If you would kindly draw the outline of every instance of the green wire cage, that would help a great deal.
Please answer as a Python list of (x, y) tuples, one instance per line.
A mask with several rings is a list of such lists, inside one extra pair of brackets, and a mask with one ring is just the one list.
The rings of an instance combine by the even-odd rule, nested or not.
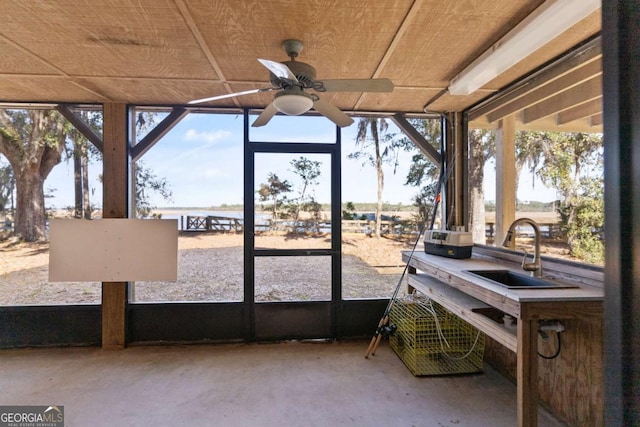
[(389, 337), (391, 347), (412, 373), (416, 376), (458, 374), (483, 372), (484, 334), (434, 301), (427, 299), (410, 298), (397, 300), (393, 303), (390, 312), (390, 322), (398, 327), (394, 334)]

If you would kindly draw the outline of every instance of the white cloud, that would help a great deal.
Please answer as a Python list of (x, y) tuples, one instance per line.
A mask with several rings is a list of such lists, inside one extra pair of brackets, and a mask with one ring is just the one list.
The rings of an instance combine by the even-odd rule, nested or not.
[(183, 139), (190, 142), (194, 142), (197, 144), (189, 149), (183, 151), (178, 155), (174, 157), (173, 161), (174, 163), (179, 161), (191, 158), (197, 158), (204, 152), (215, 146), (222, 140), (231, 136), (232, 132), (225, 130), (198, 131), (192, 128), (184, 133)]
[(187, 130), (183, 138), (187, 141), (205, 142), (209, 144), (214, 143), (230, 136), (232, 132), (225, 130), (198, 131), (192, 128)]

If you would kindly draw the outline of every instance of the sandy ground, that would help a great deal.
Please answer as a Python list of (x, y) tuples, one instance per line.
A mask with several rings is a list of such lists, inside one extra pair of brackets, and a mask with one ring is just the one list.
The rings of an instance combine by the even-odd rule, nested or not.
[[(137, 282), (133, 288), (134, 301), (237, 301), (243, 299), (243, 236), (238, 234), (181, 233), (178, 246), (178, 282)], [(23, 305), (96, 303), (100, 301), (101, 283), (48, 283), (48, 244), (23, 243), (7, 239), (0, 242), (0, 305)], [(405, 239), (371, 238), (361, 234), (345, 234), (343, 238), (342, 275), (344, 298), (390, 297), (396, 287), (404, 267), (399, 251), (411, 249), (414, 238)], [(304, 257), (257, 257), (255, 263), (255, 293), (257, 301), (320, 300), (329, 300), (331, 296), (330, 258), (323, 256)], [(328, 236), (310, 237), (265, 235), (256, 238), (256, 248), (329, 248)]]
[[(143, 302), (174, 301), (242, 301), (244, 292), (243, 235), (230, 233), (180, 232), (178, 244), (178, 280), (174, 282), (137, 282), (132, 288), (132, 301)], [(49, 245), (45, 243), (24, 243), (0, 236), (0, 305), (29, 305), (99, 303), (101, 296), (101, 283), (48, 282)], [(342, 270), (343, 298), (367, 298), (388, 297), (392, 295), (404, 268), (400, 252), (412, 248), (416, 237), (378, 239), (359, 233), (344, 233), (342, 243)], [(256, 301), (331, 300), (331, 265), (329, 256), (302, 256), (298, 257), (255, 257), (254, 285)], [(329, 236), (287, 235), (264, 234), (256, 236), (256, 248), (316, 249), (330, 249)], [(565, 243), (554, 241), (543, 242), (543, 253), (560, 258), (569, 258)], [(532, 252), (534, 243), (521, 238), (518, 242)], [(424, 249), (421, 241), (417, 250)]]

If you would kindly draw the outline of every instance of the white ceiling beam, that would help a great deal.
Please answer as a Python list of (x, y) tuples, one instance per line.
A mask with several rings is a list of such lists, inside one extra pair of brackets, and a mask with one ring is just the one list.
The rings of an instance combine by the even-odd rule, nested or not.
[(451, 80), (448, 90), (451, 95), (468, 95), (474, 92), (521, 61), (600, 8), (601, 0), (547, 0), (498, 41), (482, 54)]
[(603, 113), (599, 113), (592, 116), (589, 119), (590, 126), (594, 127), (601, 126), (603, 123)]
[(602, 96), (602, 78), (598, 76), (570, 89), (545, 100), (522, 111), (522, 123), (526, 124), (550, 115), (566, 110), (575, 106), (595, 99)]
[(601, 97), (588, 102), (566, 110), (559, 113), (558, 112), (557, 123), (560, 126), (564, 125), (573, 121), (589, 117), (602, 112), (602, 99)]
[(517, 84), (511, 89), (489, 101), (473, 109), (469, 115), (469, 120), (474, 120), (488, 114), (493, 111), (514, 100), (529, 93), (546, 84), (570, 72), (574, 69), (595, 60), (601, 59), (602, 53), (601, 38), (598, 36), (583, 45), (566, 56), (558, 59), (543, 69), (536, 72), (524, 81)]
[(551, 97), (561, 92), (576, 86), (602, 73), (602, 66), (601, 57), (596, 60), (591, 62), (556, 79), (545, 85), (540, 86), (529, 93), (499, 108), (487, 115), (488, 122), (493, 122), (507, 116), (522, 110), (528, 107)]

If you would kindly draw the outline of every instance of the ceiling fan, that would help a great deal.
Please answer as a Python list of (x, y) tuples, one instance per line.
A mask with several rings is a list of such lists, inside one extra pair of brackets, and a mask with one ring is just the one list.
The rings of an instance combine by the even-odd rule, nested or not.
[[(285, 40), (282, 46), (291, 60), (282, 63), (264, 59), (257, 60), (270, 71), (270, 79), (272, 87), (261, 88), (189, 101), (188, 104), (197, 104), (232, 97), (264, 92), (277, 91), (272, 101), (252, 124), (253, 128), (266, 125), (273, 116), (279, 112), (288, 115), (301, 115), (312, 108), (341, 127), (345, 127), (353, 124), (353, 119), (329, 102), (322, 100), (315, 92), (391, 92), (394, 88), (392, 81), (386, 78), (376, 79), (348, 79), (316, 80), (316, 69), (310, 65), (295, 60), (303, 48), (302, 42), (298, 40)], [(311, 89), (314, 93), (308, 93)]]

